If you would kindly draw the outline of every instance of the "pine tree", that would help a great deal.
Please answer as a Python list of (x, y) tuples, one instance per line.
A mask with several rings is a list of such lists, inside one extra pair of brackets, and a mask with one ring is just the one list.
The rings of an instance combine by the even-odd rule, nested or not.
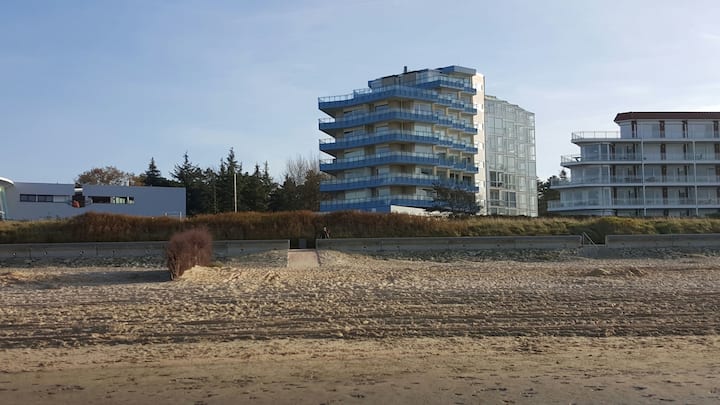
[(273, 190), (270, 195), (269, 208), (273, 211), (285, 211), (298, 210), (302, 209), (302, 200), (300, 196), (300, 191), (297, 184), (290, 176), (286, 174), (282, 185)]
[(158, 186), (167, 187), (171, 185), (169, 180), (163, 177), (160, 171), (156, 165), (153, 157), (150, 162), (147, 169), (144, 174), (144, 186)]
[(187, 152), (184, 153), (182, 165), (176, 165), (171, 175), (177, 182), (181, 186), (185, 188), (186, 192), (186, 207), (187, 215), (195, 215), (207, 212), (208, 207), (203, 203), (203, 199), (204, 190), (207, 186), (203, 180), (203, 173), (201, 169), (191, 163)]

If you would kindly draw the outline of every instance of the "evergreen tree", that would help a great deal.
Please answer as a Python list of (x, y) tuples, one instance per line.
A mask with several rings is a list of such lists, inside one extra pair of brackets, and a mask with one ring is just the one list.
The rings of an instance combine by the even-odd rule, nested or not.
[(202, 213), (208, 213), (215, 214), (220, 212), (217, 189), (218, 189), (218, 185), (219, 173), (208, 167), (203, 173), (203, 181), (204, 185), (202, 189), (201, 198)]
[(218, 174), (216, 190), (219, 212), (233, 212), (237, 206), (238, 211), (244, 210), (239, 197), (242, 195), (243, 185), (242, 166), (237, 162), (233, 148), (231, 148), (225, 160), (221, 161), (220, 170)]
[(145, 172), (143, 181), (145, 186), (158, 186), (167, 187), (171, 185), (169, 180), (163, 177), (160, 171), (157, 167), (155, 163), (154, 158), (151, 158), (148, 168)]
[(251, 211), (265, 211), (267, 208), (261, 176), (258, 164), (257, 166), (256, 164), (254, 173), (251, 176), (246, 174), (245, 178), (243, 191), (242, 195), (243, 207)]
[(433, 206), (426, 210), (433, 211), (448, 212), (455, 216), (470, 215), (476, 214), (480, 211), (481, 207), (477, 202), (475, 193), (463, 190), (459, 187), (448, 187), (437, 184), (433, 186), (434, 197)]
[(290, 176), (286, 174), (282, 185), (273, 190), (270, 195), (269, 208), (273, 211), (285, 211), (298, 210), (302, 209), (302, 200), (300, 196), (300, 190), (297, 184)]
[(187, 152), (184, 153), (182, 165), (176, 165), (171, 175), (179, 185), (185, 188), (186, 192), (186, 207), (187, 215), (196, 215), (202, 213), (206, 213), (209, 207), (204, 204), (204, 196), (207, 185), (204, 181), (202, 170), (191, 163)]
[(548, 202), (550, 201), (559, 200), (559, 191), (550, 188), (552, 183), (566, 178), (566, 174), (562, 171), (560, 179), (558, 176), (552, 176), (545, 181), (537, 179), (538, 207), (538, 217), (549, 216), (548, 209)]

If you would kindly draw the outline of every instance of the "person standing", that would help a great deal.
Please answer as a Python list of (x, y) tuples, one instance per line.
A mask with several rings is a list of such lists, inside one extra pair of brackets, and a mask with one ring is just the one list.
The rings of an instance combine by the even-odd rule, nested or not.
[(330, 232), (326, 226), (324, 227), (323, 228), (321, 238), (324, 239), (330, 239)]

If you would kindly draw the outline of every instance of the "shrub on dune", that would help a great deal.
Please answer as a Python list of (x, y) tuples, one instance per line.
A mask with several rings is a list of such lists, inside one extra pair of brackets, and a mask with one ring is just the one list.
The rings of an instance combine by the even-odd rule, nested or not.
[(211, 263), (212, 255), (212, 237), (209, 231), (204, 228), (197, 228), (177, 233), (171, 237), (166, 250), (166, 260), (172, 281), (181, 277), (185, 271), (197, 265), (206, 266)]

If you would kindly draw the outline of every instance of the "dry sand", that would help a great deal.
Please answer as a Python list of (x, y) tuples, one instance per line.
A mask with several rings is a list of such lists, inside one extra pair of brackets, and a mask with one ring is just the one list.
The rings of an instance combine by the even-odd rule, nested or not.
[(680, 255), (669, 260), (649, 259), (598, 260), (575, 258), (537, 262), (508, 260), (476, 261), (458, 259), (446, 262), (390, 259), (328, 252), (313, 260), (307, 255), (289, 265), (276, 257), (264, 257), (207, 268), (194, 268), (174, 283), (160, 267), (121, 267), (61, 263), (12, 267), (0, 262), (0, 403), (189, 403), (194, 404), (269, 403), (419, 403), (466, 404), (489, 403), (720, 403), (720, 264), (715, 257)]

